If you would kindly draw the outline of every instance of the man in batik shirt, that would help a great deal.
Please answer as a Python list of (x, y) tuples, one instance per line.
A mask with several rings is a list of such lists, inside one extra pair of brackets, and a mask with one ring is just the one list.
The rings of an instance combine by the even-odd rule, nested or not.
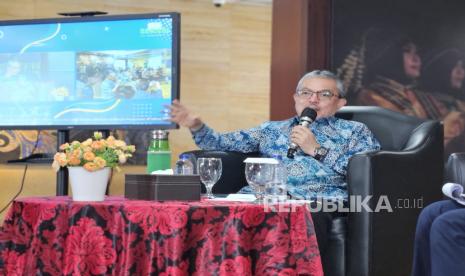
[[(177, 100), (173, 101), (171, 108), (171, 115), (172, 121), (190, 129), (197, 145), (201, 148), (207, 150), (221, 150), (247, 152), (258, 152), (264, 156), (272, 156), (277, 154), (285, 157), (291, 141), (300, 147), (293, 159), (283, 158), (283, 162), (287, 169), (288, 176), (287, 185), (288, 192), (292, 197), (314, 200), (311, 204), (316, 204), (322, 200), (347, 200), (347, 189), (346, 178), (348, 161), (356, 153), (381, 149), (380, 145), (366, 125), (358, 122), (335, 118), (335, 113), (347, 103), (342, 83), (332, 72), (318, 70), (308, 73), (302, 77), (293, 96), (295, 103), (296, 116), (287, 120), (281, 121), (266, 122), (255, 128), (222, 134), (216, 132), (205, 124), (199, 117), (191, 112)], [(313, 212), (312, 216), (323, 266), (326, 273), (330, 272), (335, 260), (331, 254), (327, 254), (327, 249), (331, 248), (329, 237), (333, 218), (344, 214), (336, 212), (326, 212)], [(316, 121), (306, 127), (298, 125), (299, 120), (298, 116), (307, 107), (314, 109), (317, 113)], [(251, 186), (246, 186), (240, 192), (252, 192)]]
[[(223, 134), (218, 133), (209, 127), (196, 115), (191, 112), (177, 100), (173, 101), (171, 108), (172, 121), (190, 129), (197, 145), (201, 148), (207, 150), (221, 150), (245, 152), (258, 152), (264, 156), (280, 155), (285, 157), (291, 141), (300, 147), (293, 159), (283, 158), (288, 174), (287, 190), (290, 195), (296, 198), (312, 199), (316, 198), (347, 199), (346, 177), (348, 161), (355, 154), (360, 152), (380, 149), (380, 145), (368, 128), (363, 123), (336, 118), (335, 113), (347, 103), (341, 81), (332, 72), (316, 70), (304, 75), (298, 83), (296, 91), (293, 97), (295, 102), (296, 116), (287, 120), (266, 122), (257, 127)], [(315, 121), (307, 127), (298, 125), (299, 116), (306, 107), (316, 109), (317, 117)], [(240, 192), (252, 192), (251, 188), (247, 185)]]

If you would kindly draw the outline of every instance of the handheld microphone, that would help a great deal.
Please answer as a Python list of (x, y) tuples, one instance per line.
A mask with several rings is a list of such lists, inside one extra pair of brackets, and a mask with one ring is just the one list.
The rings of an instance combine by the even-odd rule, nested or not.
[[(309, 125), (315, 120), (317, 116), (317, 112), (314, 109), (306, 107), (302, 112), (300, 117), (299, 124), (300, 125), (305, 127)], [(299, 147), (296, 143), (291, 143), (287, 153), (287, 157), (291, 159), (293, 159), (295, 154)]]

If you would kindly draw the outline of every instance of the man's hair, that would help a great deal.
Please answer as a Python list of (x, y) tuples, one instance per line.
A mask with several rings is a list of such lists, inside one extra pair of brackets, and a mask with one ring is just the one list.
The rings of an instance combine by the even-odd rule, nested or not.
[(304, 80), (306, 79), (317, 78), (324, 78), (333, 80), (336, 82), (336, 86), (338, 90), (338, 92), (341, 97), (345, 97), (345, 92), (342, 81), (333, 73), (329, 71), (325, 70), (315, 70), (305, 74), (299, 81), (297, 85), (296, 91), (300, 90), (302, 88)]

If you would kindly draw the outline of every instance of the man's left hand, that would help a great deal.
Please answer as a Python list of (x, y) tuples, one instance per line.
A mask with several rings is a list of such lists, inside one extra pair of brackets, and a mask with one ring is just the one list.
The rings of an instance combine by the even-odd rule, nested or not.
[(314, 156), (315, 149), (320, 146), (316, 140), (316, 139), (314, 135), (309, 128), (303, 126), (297, 125), (291, 130), (291, 142), (292, 142), (298, 145), (303, 152), (309, 155)]

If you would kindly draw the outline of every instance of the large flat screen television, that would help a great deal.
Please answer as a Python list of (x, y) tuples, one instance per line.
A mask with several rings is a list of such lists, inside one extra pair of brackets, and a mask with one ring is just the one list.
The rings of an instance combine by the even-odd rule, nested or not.
[(169, 115), (165, 105), (179, 97), (180, 17), (178, 13), (156, 13), (127, 15), (61, 18), (28, 20), (0, 21), (0, 129), (115, 129), (119, 128), (156, 129), (176, 128), (176, 125), (168, 121)]

